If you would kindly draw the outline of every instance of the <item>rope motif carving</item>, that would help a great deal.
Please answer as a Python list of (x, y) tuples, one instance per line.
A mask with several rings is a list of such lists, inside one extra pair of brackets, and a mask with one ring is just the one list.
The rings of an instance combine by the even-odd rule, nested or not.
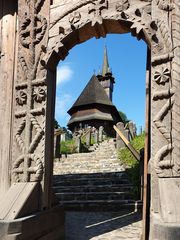
[(163, 159), (168, 155), (168, 154), (172, 152), (173, 148), (171, 144), (170, 144), (163, 146), (158, 152), (155, 156), (155, 167), (156, 171), (159, 176), (160, 177), (164, 177), (166, 175), (166, 171), (168, 175), (169, 173), (169, 169), (173, 170), (171, 169), (175, 166), (174, 165), (170, 159), (166, 160)]
[(21, 151), (22, 152), (26, 151), (25, 150), (24, 142), (21, 137), (21, 135), (24, 129), (26, 124), (26, 120), (24, 119), (21, 123), (18, 129), (17, 128), (17, 132), (15, 136), (16, 141)]
[[(33, 174), (34, 174), (34, 181), (40, 181), (42, 180), (43, 172), (43, 166), (42, 162), (39, 157), (38, 157), (33, 154), (30, 154), (26, 155), (22, 155), (14, 162), (12, 171), (13, 175), (14, 178), (16, 182), (19, 182), (23, 180), (20, 178), (20, 174), (24, 174), (25, 171), (27, 175), (24, 175), (23, 181), (26, 182), (30, 180), (30, 175)], [(23, 163), (25, 158), (27, 158), (29, 159), (31, 163), (29, 163), (29, 167), (28, 168), (24, 168)], [(35, 166), (31, 166), (32, 162), (36, 163), (35, 164)], [(22, 163), (22, 167), (21, 165)]]
[(156, 100), (169, 99), (169, 97), (172, 97), (175, 93), (174, 89), (169, 89), (171, 90), (167, 89), (169, 90), (157, 91), (153, 94), (153, 100), (158, 101)]
[(163, 120), (165, 116), (166, 116), (168, 112), (172, 107), (174, 103), (173, 99), (171, 103), (169, 100), (168, 100), (166, 104), (162, 107), (160, 111), (158, 112), (153, 121), (154, 121), (155, 124), (158, 129), (166, 139), (169, 143), (171, 139), (171, 134), (169, 130), (168, 132), (166, 125), (163, 124)]
[[(157, 29), (158, 27), (157, 35), (154, 35), (153, 38), (155, 38), (155, 42), (157, 42), (158, 43), (154, 43), (153, 50), (154, 55), (152, 58), (152, 64), (155, 65), (161, 64), (164, 63), (171, 61), (174, 55), (173, 52), (172, 41), (170, 31), (167, 25), (164, 21), (157, 21)], [(160, 40), (157, 40), (158, 39)]]
[(39, 123), (38, 122), (35, 117), (31, 117), (31, 119), (32, 125), (33, 125), (37, 132), (35, 136), (30, 145), (29, 150), (30, 153), (34, 152), (34, 151), (39, 143), (39, 142), (41, 139), (44, 133), (44, 132), (41, 127)]

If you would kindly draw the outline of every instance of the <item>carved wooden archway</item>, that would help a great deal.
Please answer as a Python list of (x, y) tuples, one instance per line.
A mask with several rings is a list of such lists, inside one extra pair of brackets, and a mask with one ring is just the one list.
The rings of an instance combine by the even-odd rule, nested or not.
[[(180, 183), (180, 103), (179, 96), (180, 84), (180, 60), (179, 56), (180, 48), (180, 9), (178, 0), (85, 0), (81, 1), (59, 0), (18, 0), (18, 13), (19, 25), (18, 34), (17, 67), (15, 78), (13, 121), (13, 140), (11, 166), (11, 185), (15, 182), (37, 182), (41, 183), (42, 191), (38, 197), (42, 199), (40, 208), (51, 208), (51, 200), (52, 156), (53, 149), (52, 142), (52, 126), (54, 106), (55, 84), (55, 69), (58, 62), (64, 59), (72, 47), (93, 37), (105, 37), (107, 33), (121, 33), (130, 32), (139, 39), (144, 39), (151, 50), (151, 87), (150, 91), (151, 97), (151, 150), (151, 206), (150, 239), (177, 239), (179, 235), (173, 229), (180, 228), (180, 207), (177, 202), (180, 197), (179, 187)], [(175, 224), (178, 228), (173, 228), (171, 224)], [(176, 238), (171, 237), (176, 235)]]

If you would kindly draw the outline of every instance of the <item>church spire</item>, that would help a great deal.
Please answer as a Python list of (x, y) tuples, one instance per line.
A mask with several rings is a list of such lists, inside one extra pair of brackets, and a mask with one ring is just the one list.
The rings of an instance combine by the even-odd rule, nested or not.
[(99, 81), (103, 87), (105, 91), (107, 94), (108, 98), (112, 101), (113, 86), (115, 82), (114, 80), (114, 76), (113, 78), (112, 73), (109, 67), (108, 56), (107, 52), (107, 48), (105, 45), (104, 50), (104, 56), (102, 70), (102, 75), (99, 73), (97, 76)]
[(102, 70), (102, 76), (105, 76), (109, 71), (109, 64), (108, 59), (107, 48), (105, 45), (104, 52), (104, 56)]

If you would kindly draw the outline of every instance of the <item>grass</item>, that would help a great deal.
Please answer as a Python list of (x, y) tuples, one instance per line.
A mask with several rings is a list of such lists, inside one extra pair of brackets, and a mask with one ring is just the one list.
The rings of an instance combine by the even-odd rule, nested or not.
[[(61, 154), (72, 154), (77, 152), (77, 147), (75, 141), (76, 140), (70, 139), (72, 140), (63, 141), (61, 142), (60, 149)], [(83, 142), (81, 142), (81, 152), (89, 152), (88, 148), (85, 143), (85, 141)]]
[(63, 141), (61, 142), (60, 149), (61, 154), (72, 154), (76, 152), (76, 148), (77, 148), (74, 140), (72, 138), (71, 140)]
[[(140, 186), (141, 182), (140, 169), (140, 162), (136, 160), (136, 159), (132, 154), (128, 148), (127, 147), (122, 149), (119, 152), (119, 158), (121, 162), (126, 167), (126, 171), (130, 179), (134, 186), (133, 193), (136, 199), (137, 198), (138, 198), (140, 194)], [(145, 133), (142, 134), (134, 138), (131, 142), (131, 143), (136, 150), (139, 151), (143, 148), (144, 148), (145, 140)]]

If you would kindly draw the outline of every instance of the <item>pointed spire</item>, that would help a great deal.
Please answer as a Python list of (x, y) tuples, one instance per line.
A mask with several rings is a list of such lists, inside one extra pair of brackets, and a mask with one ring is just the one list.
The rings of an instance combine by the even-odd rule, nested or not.
[(107, 48), (105, 45), (104, 52), (104, 57), (102, 69), (102, 76), (103, 76), (107, 75), (105, 74), (109, 72), (109, 66), (108, 59)]

